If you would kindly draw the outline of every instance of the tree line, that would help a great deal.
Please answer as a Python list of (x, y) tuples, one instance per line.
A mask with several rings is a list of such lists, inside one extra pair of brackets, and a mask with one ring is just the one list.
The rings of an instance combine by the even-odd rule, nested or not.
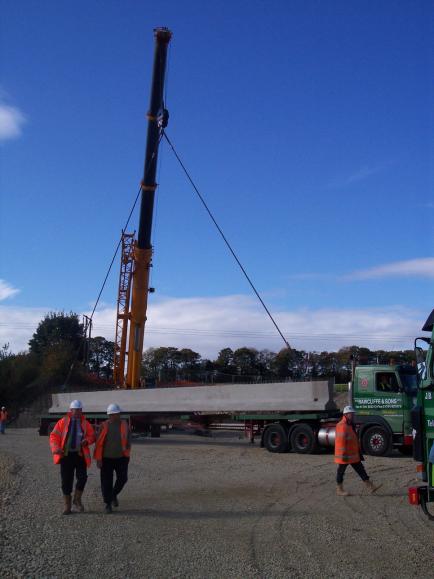
[[(211, 384), (220, 383), (255, 382), (275, 380), (302, 380), (333, 376), (337, 382), (347, 382), (351, 375), (351, 359), (363, 364), (410, 363), (414, 357), (413, 350), (397, 351), (374, 350), (354, 345), (342, 348), (335, 352), (312, 352), (290, 348), (284, 348), (277, 352), (246, 347), (221, 349), (215, 359), (209, 359), (188, 348), (162, 347), (147, 349), (143, 355), (142, 377), (149, 386), (164, 386), (174, 384), (203, 383)], [(0, 348), (0, 404), (13, 409), (24, 406), (41, 394), (58, 391), (64, 388), (106, 388), (112, 386), (114, 354), (114, 343), (100, 336), (85, 340), (83, 325), (76, 313), (56, 313), (50, 312), (42, 319), (29, 342), (29, 351), (13, 354), (7, 343)]]
[(221, 350), (215, 360), (204, 358), (198, 353), (190, 349), (181, 349), (170, 347), (151, 348), (145, 351), (143, 358), (143, 374), (147, 380), (162, 384), (175, 381), (186, 381), (212, 383), (235, 382), (255, 382), (284, 379), (297, 380), (306, 380), (324, 377), (334, 377), (337, 383), (350, 381), (352, 359), (361, 364), (371, 364), (410, 363), (414, 358), (414, 350), (396, 351), (374, 350), (354, 345), (342, 348), (335, 352), (312, 352), (290, 348), (285, 348), (276, 353), (267, 349), (259, 350), (254, 348), (242, 347), (237, 349), (225, 348)]

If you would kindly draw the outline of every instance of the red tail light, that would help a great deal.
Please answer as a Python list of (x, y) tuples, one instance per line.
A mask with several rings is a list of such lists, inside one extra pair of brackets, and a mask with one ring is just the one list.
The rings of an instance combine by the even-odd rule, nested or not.
[(409, 487), (408, 490), (408, 499), (410, 504), (413, 505), (420, 505), (419, 487)]

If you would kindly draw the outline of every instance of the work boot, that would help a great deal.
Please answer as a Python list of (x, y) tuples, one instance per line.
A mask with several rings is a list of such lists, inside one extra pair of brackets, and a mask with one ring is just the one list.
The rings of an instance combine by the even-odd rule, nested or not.
[(81, 491), (76, 489), (74, 494), (73, 501), (72, 501), (74, 506), (76, 507), (79, 512), (84, 512), (84, 507), (81, 501), (81, 496), (82, 498), (83, 491)]
[(63, 515), (68, 515), (72, 513), (71, 508), (72, 503), (71, 496), (72, 495), (65, 495), (63, 496), (64, 500), (64, 503), (65, 507), (63, 513)]
[(105, 506), (105, 511), (104, 509), (105, 514), (110, 514), (114, 511), (112, 511), (112, 507), (110, 503), (107, 503)]
[(342, 482), (341, 484), (337, 484), (336, 491), (336, 495), (339, 496), (349, 496), (349, 494), (348, 492), (344, 490)]
[(375, 485), (372, 481), (368, 479), (369, 480), (364, 481), (364, 483), (370, 495), (376, 492), (382, 485), (383, 484), (379, 484)]
[(114, 495), (112, 501), (112, 503), (111, 503), (113, 507), (119, 507), (119, 503), (116, 495)]

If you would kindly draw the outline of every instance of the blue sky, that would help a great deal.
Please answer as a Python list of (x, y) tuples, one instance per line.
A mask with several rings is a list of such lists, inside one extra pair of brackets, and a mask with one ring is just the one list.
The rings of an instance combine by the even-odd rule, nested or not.
[[(132, 1), (2, 1), (0, 108), (1, 201), (0, 210), (0, 341), (22, 350), (43, 313), (50, 310), (88, 312), (93, 304), (142, 177), (153, 48), (152, 28), (166, 25), (173, 31), (167, 81), (168, 133), (248, 271), (294, 347), (329, 349), (356, 342), (378, 347), (411, 347), (412, 338), (433, 306), (434, 267), (433, 246), (433, 43), (431, 25), (434, 10), (431, 2), (263, 1)], [(152, 283), (158, 291), (150, 299), (149, 328), (144, 346), (169, 345), (190, 347), (210, 356), (226, 345), (278, 349), (283, 345), (251, 295), (250, 290), (187, 183), (167, 146), (161, 149), (153, 240), (155, 248)], [(97, 334), (113, 335), (118, 269), (117, 261), (95, 320)]]

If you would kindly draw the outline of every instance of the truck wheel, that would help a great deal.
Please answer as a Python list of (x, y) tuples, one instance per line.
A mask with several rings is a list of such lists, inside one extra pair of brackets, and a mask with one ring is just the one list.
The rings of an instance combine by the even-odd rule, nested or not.
[(264, 437), (264, 445), (267, 450), (274, 453), (280, 453), (287, 452), (288, 448), (288, 437), (287, 433), (285, 429), (281, 424), (275, 424), (268, 427), (265, 432)]
[(420, 502), (422, 510), (429, 520), (434, 521), (434, 514), (432, 514), (428, 508), (427, 492), (421, 492), (420, 498)]
[(366, 453), (373, 456), (384, 456), (389, 453), (390, 447), (390, 437), (388, 433), (384, 428), (378, 426), (374, 426), (367, 429), (364, 433), (362, 438), (363, 448)]
[(290, 440), (291, 447), (294, 452), (305, 454), (309, 454), (314, 452), (317, 448), (317, 443), (315, 434), (312, 428), (307, 424), (302, 424), (295, 426), (291, 433)]

